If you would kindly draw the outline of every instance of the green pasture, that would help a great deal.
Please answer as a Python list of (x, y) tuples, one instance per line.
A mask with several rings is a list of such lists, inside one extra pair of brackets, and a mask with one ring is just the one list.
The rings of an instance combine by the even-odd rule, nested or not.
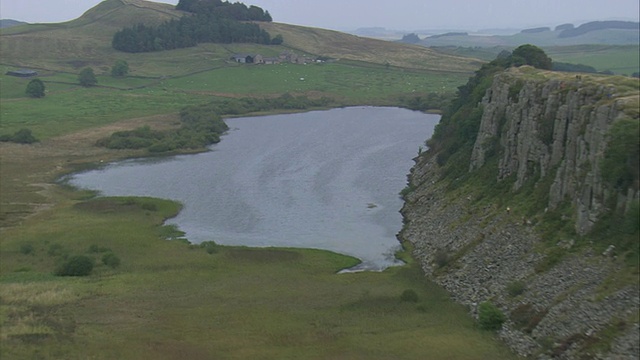
[(403, 94), (438, 92), (451, 92), (468, 77), (462, 74), (435, 73), (403, 70), (381, 66), (366, 66), (348, 63), (318, 63), (306, 65), (290, 64), (247, 66), (220, 69), (164, 82), (161, 85), (170, 89), (184, 89), (240, 94), (251, 96), (258, 94), (273, 95), (287, 93), (316, 93), (337, 95), (349, 102), (359, 103), (366, 102), (390, 102), (392, 95)]
[(594, 45), (577, 45), (575, 46), (553, 47), (544, 48), (548, 55), (555, 61), (588, 65), (593, 67), (600, 71), (610, 70), (617, 74), (631, 75), (636, 72), (640, 72), (640, 47), (636, 45), (620, 46)]
[[(121, 120), (152, 115), (170, 113), (179, 111), (184, 106), (206, 102), (210, 98), (202, 95), (163, 91), (158, 88), (151, 88), (133, 91), (128, 91), (100, 88), (84, 88), (77, 86), (59, 85), (63, 90), (49, 94), (43, 98), (39, 99), (24, 98), (2, 101), (0, 133), (11, 133), (21, 128), (30, 128), (36, 137), (43, 139), (93, 127), (104, 125)], [(53, 84), (52, 91), (57, 90), (58, 84)], [(45, 82), (47, 89), (52, 84)]]
[(292, 64), (231, 66), (180, 77), (134, 77), (114, 78), (108, 75), (98, 75), (98, 87), (84, 88), (77, 85), (77, 74), (62, 72), (43, 71), (39, 78), (45, 82), (47, 96), (40, 99), (28, 98), (24, 92), (30, 79), (26, 79), (3, 75), (0, 79), (1, 116), (0, 133), (12, 133), (22, 128), (30, 128), (36, 137), (42, 139), (115, 122), (120, 120), (179, 111), (184, 106), (208, 102), (215, 97), (253, 97), (275, 96), (287, 93), (314, 96), (329, 96), (337, 99), (340, 104), (349, 105), (365, 104), (386, 105), (393, 104), (399, 96), (437, 92), (452, 92), (465, 81), (466, 75), (413, 71), (354, 63), (327, 63), (303, 65)]
[[(488, 333), (477, 330), (464, 308), (453, 303), (441, 288), (425, 280), (416, 263), (379, 272), (336, 274), (338, 270), (355, 265), (355, 259), (323, 251), (298, 249), (218, 247), (211, 251), (179, 241), (163, 240), (161, 221), (180, 209), (174, 202), (147, 198), (99, 198), (86, 201), (72, 201), (4, 233), (0, 256), (0, 324), (3, 330), (0, 340), (0, 353), (9, 358), (179, 359), (482, 359), (510, 359), (515, 358)], [(98, 264), (90, 276), (84, 278), (54, 277), (50, 272), (67, 256), (80, 254), (95, 258)], [(122, 261), (115, 270), (99, 263), (101, 251), (114, 252)], [(401, 301), (400, 296), (408, 288), (418, 293), (418, 302)]]

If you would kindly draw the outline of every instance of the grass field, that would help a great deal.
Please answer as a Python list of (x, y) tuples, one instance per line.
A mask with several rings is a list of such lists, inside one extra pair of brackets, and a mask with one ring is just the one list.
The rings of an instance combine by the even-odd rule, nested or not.
[[(76, 74), (52, 70), (42, 72), (48, 92), (44, 99), (30, 99), (21, 93), (29, 80), (3, 76), (0, 82), (2, 111), (1, 134), (28, 126), (42, 141), (34, 145), (0, 144), (2, 242), (0, 248), (0, 353), (8, 358), (81, 359), (212, 359), (285, 359), (289, 358), (324, 359), (449, 359), (514, 358), (491, 334), (477, 330), (466, 309), (454, 304), (440, 288), (424, 279), (417, 263), (377, 273), (335, 274), (339, 270), (356, 264), (356, 259), (316, 250), (217, 247), (214, 254), (182, 242), (163, 240), (162, 220), (177, 213), (179, 205), (158, 199), (88, 199), (92, 194), (73, 191), (54, 184), (59, 175), (91, 164), (142, 154), (109, 150), (94, 146), (96, 140), (115, 131), (145, 125), (169, 128), (177, 124), (176, 112), (185, 105), (208, 102), (215, 97), (269, 96), (289, 93), (337, 97), (345, 104), (390, 104), (400, 95), (452, 90), (467, 77), (349, 61), (318, 65), (294, 65), (215, 68), (189, 76), (134, 78), (116, 79), (100, 74), (99, 83), (109, 87), (82, 88), (75, 84)], [(91, 276), (84, 278), (55, 277), (52, 273), (64, 257), (81, 254), (94, 258), (98, 264)], [(114, 252), (123, 261), (116, 270), (99, 263), (104, 249)], [(410, 288), (420, 296), (417, 303), (400, 301), (400, 294)]]
[[(40, 77), (45, 83), (47, 94), (43, 99), (28, 99), (24, 92), (30, 80), (3, 75), (0, 79), (0, 91), (1, 111), (0, 134), (11, 133), (25, 127), (31, 129), (37, 137), (42, 139), (92, 127), (108, 124), (119, 120), (179, 111), (184, 106), (207, 102), (216, 97), (256, 97), (275, 96), (286, 93), (316, 97), (326, 96), (338, 99), (343, 105), (366, 104), (388, 105), (396, 102), (398, 96), (424, 94), (432, 92), (452, 92), (467, 79), (465, 74), (451, 74), (417, 70), (410, 70), (353, 62), (301, 65), (289, 64), (254, 66), (234, 66), (219, 68), (193, 74), (164, 78), (160, 76), (145, 78), (136, 77), (114, 78), (107, 74), (97, 76), (100, 87), (84, 88), (77, 85), (77, 74), (62, 72), (44, 71)], [(0, 68), (3, 73), (12, 68), (6, 66)]]
[[(355, 259), (317, 250), (218, 247), (213, 254), (181, 242), (164, 240), (159, 237), (161, 221), (179, 210), (175, 203), (155, 199), (101, 198), (87, 201), (70, 200), (58, 205), (54, 211), (42, 214), (4, 233), (1, 251), (0, 321), (3, 329), (0, 344), (3, 358), (20, 358), (171, 359), (256, 359), (418, 359), (509, 359), (513, 357), (487, 333), (476, 330), (465, 309), (452, 303), (441, 289), (424, 279), (417, 264), (390, 269), (381, 273), (335, 274), (338, 270), (355, 264)], [(92, 246), (113, 251), (123, 262), (116, 270), (100, 264), (88, 278), (59, 278), (49, 275), (65, 254), (84, 254), (99, 260), (101, 253), (90, 250)], [(413, 289), (419, 296), (418, 302), (402, 302), (399, 297), (405, 289)], [(26, 243), (33, 250), (25, 255), (22, 250)]]
[[(216, 247), (215, 254), (179, 241), (166, 241), (162, 220), (177, 213), (179, 205), (158, 199), (92, 199), (89, 193), (72, 191), (54, 183), (62, 174), (105, 161), (140, 156), (142, 152), (110, 150), (94, 146), (96, 140), (115, 131), (147, 125), (160, 129), (178, 126), (177, 112), (186, 105), (205, 103), (220, 97), (277, 96), (286, 93), (313, 97), (328, 96), (343, 105), (392, 105), (401, 96), (453, 91), (469, 77), (469, 71), (432, 71), (419, 66), (410, 68), (355, 59), (308, 65), (239, 66), (225, 61), (234, 52), (255, 52), (257, 48), (245, 45), (213, 46), (155, 54), (113, 54), (99, 46), (88, 52), (91, 40), (85, 37), (72, 44), (61, 35), (52, 43), (26, 32), (24, 42), (2, 39), (3, 58), (2, 73), (27, 65), (38, 70), (48, 92), (43, 99), (28, 99), (24, 93), (29, 79), (0, 76), (0, 134), (7, 134), (29, 127), (42, 142), (30, 145), (0, 143), (1, 240), (0, 247), (0, 352), (3, 358), (86, 359), (214, 359), (341, 359), (444, 359), (513, 358), (492, 334), (479, 331), (465, 309), (454, 304), (440, 288), (424, 279), (417, 263), (377, 273), (335, 274), (339, 270), (356, 264), (356, 259), (317, 250)], [(56, 277), (52, 273), (67, 256), (87, 255), (98, 263), (91, 276), (84, 278)], [(77, 85), (77, 74), (84, 66), (92, 66), (98, 75), (98, 87), (84, 88)], [(118, 79), (109, 76), (109, 64), (119, 57), (129, 61), (132, 76)], [(122, 260), (115, 270), (99, 262), (107, 248)], [(400, 301), (401, 293), (410, 288), (420, 296), (417, 303)], [(79, 24), (67, 24), (56, 31), (68, 35)], [(22, 60), (4, 56), (6, 50), (23, 54)], [(284, 49), (259, 49), (265, 56), (274, 55)], [(54, 46), (46, 58), (36, 48)]]
[(600, 71), (604, 71), (608, 70), (618, 74), (623, 74), (629, 76), (634, 73), (640, 72), (640, 47), (636, 45), (620, 46), (594, 45), (575, 45), (577, 46), (557, 47), (550, 47), (545, 49), (550, 57), (556, 61), (588, 65), (593, 67)]

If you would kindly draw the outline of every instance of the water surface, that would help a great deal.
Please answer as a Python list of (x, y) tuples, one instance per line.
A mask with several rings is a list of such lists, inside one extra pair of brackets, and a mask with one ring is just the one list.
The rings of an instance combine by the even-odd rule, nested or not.
[(229, 133), (207, 153), (162, 158), (131, 160), (110, 164), (102, 169), (76, 174), (69, 178), (70, 183), (79, 187), (98, 190), (106, 196), (148, 196), (172, 199), (183, 203), (184, 207), (178, 216), (167, 223), (177, 224), (192, 243), (212, 240), (220, 244), (235, 245), (319, 248), (353, 256), (363, 260), (359, 269), (376, 270), (397, 264), (392, 254), (400, 248), (395, 236), (403, 224), (399, 211), (403, 203), (398, 194), (406, 184), (406, 176), (419, 149), (430, 136), (439, 116), (395, 108), (353, 107), (307, 113), (228, 119)]

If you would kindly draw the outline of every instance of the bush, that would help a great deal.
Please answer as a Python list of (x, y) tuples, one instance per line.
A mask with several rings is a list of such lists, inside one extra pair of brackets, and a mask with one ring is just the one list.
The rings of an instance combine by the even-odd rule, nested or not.
[(86, 256), (80, 255), (76, 255), (78, 256), (73, 256), (59, 266), (55, 271), (55, 275), (60, 276), (88, 276), (92, 272), (94, 265), (94, 260)]
[(32, 244), (28, 244), (28, 243), (26, 244), (21, 244), (20, 247), (20, 253), (26, 255), (34, 253), (35, 250)]
[(208, 254), (213, 254), (218, 252), (217, 245), (214, 241), (205, 241), (207, 242), (203, 242), (199, 245), (202, 249), (203, 247)]
[(48, 249), (47, 254), (50, 256), (66, 256), (67, 251), (64, 249), (62, 245), (58, 244), (51, 244)]
[(506, 288), (507, 291), (510, 296), (513, 297), (517, 296), (523, 293), (526, 289), (526, 285), (524, 282), (520, 281), (516, 281), (509, 283)]
[(95, 244), (93, 244), (88, 248), (88, 252), (91, 253), (103, 253), (111, 251), (110, 249), (105, 247), (101, 247)]
[(447, 251), (443, 249), (439, 249), (435, 254), (434, 258), (435, 264), (439, 267), (437, 268), (442, 268), (446, 266), (450, 261), (451, 260), (449, 255)]
[(401, 301), (406, 302), (418, 302), (419, 298), (417, 294), (414, 290), (410, 289), (405, 289), (407, 290), (404, 290), (400, 297)]
[(109, 253), (104, 254), (101, 259), (103, 264), (110, 267), (115, 269), (115, 268), (119, 266), (121, 262), (120, 258), (110, 251)]
[(502, 325), (506, 319), (505, 315), (496, 306), (489, 302), (484, 302), (479, 305), (478, 312), (478, 323), (481, 329), (487, 330), (494, 331), (501, 329)]
[(524, 304), (519, 306), (511, 312), (510, 318), (516, 328), (521, 330), (526, 333), (531, 333), (538, 323), (543, 319), (546, 314), (546, 310), (539, 311), (531, 304)]
[(23, 128), (19, 130), (12, 135), (4, 134), (0, 136), (0, 142), (11, 142), (23, 144), (31, 144), (39, 141), (32, 133), (30, 129)]

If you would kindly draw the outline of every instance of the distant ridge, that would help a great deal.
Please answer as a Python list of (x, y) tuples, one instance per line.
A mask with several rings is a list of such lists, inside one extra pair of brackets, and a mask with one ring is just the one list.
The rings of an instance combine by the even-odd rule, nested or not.
[(418, 44), (429, 47), (436, 46), (487, 47), (501, 46), (514, 47), (524, 43), (540, 46), (552, 46), (595, 45), (638, 45), (640, 41), (639, 35), (640, 31), (640, 23), (629, 21), (592, 21), (576, 27), (571, 24), (563, 24), (558, 26), (553, 30), (548, 27), (525, 29), (516, 34), (508, 35), (486, 35), (488, 36), (456, 34), (453, 37), (451, 33), (428, 36)]
[(616, 29), (620, 29), (633, 30), (640, 31), (640, 23), (636, 22), (622, 21), (596, 21), (583, 24), (576, 28), (568, 28), (563, 30), (558, 36), (560, 38), (565, 38), (578, 36), (590, 32), (599, 30)]
[(0, 28), (7, 28), (21, 25), (26, 24), (28, 23), (20, 21), (9, 19), (0, 19)]

